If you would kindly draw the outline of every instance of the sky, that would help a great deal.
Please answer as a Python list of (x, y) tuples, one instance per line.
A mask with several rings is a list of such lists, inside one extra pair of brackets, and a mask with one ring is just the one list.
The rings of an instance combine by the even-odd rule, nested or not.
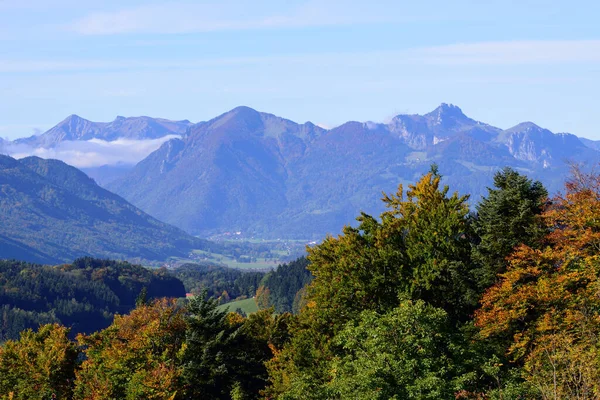
[(527, 120), (556, 132), (565, 132), (600, 140), (598, 117), (600, 85), (600, 1), (507, 0), (382, 1), (259, 1), (238, 0), (173, 2), (158, 1), (0, 0), (0, 137), (12, 139), (43, 132), (72, 113), (93, 121), (111, 121), (118, 115), (188, 119), (195, 122), (207, 120), (242, 104), (299, 122), (311, 121), (329, 128), (350, 120), (386, 121), (398, 113), (427, 113), (443, 102), (458, 105), (470, 117), (505, 129)]

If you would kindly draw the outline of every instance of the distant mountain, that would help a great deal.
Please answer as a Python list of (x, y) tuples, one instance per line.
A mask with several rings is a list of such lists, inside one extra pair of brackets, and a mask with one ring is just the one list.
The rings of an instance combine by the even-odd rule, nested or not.
[(194, 234), (203, 235), (235, 231), (271, 238), (320, 238), (326, 233), (336, 233), (362, 210), (375, 214), (382, 210), (380, 191), (395, 192), (399, 183), (409, 183), (428, 170), (431, 163), (437, 163), (446, 183), (454, 190), (472, 194), (472, 203), (478, 202), (498, 169), (511, 166), (545, 183), (551, 192), (561, 189), (568, 167), (564, 161), (572, 160), (592, 163), (600, 161), (600, 154), (589, 141), (583, 142), (572, 134), (556, 134), (527, 122), (505, 130), (468, 118), (457, 105), (442, 104), (426, 115), (397, 115), (388, 124), (349, 122), (328, 131), (309, 123), (301, 124), (245, 107), (239, 107), (208, 121), (191, 126), (184, 137), (167, 142), (124, 175), (107, 184), (107, 188), (121, 195), (150, 214)]
[(471, 119), (466, 116), (459, 107), (443, 103), (433, 111), (423, 116), (417, 115), (399, 115), (393, 118), (387, 127), (390, 132), (400, 135), (403, 141), (413, 149), (421, 150), (426, 149), (459, 134), (468, 135), (474, 139), (486, 141), (496, 136), (502, 130)]
[(498, 141), (506, 146), (513, 157), (517, 159), (546, 166), (559, 164), (566, 159), (576, 156), (580, 161), (582, 158), (596, 157), (597, 153), (589, 149), (579, 138), (574, 135), (566, 133), (555, 134), (530, 122), (526, 122), (520, 124), (501, 133), (498, 139)]
[(193, 249), (206, 248), (207, 242), (191, 236), (176, 228), (156, 220), (130, 204), (120, 197), (98, 186), (93, 180), (77, 169), (59, 161), (30, 157), (19, 160), (0, 155), (0, 251), (0, 258), (12, 258), (43, 263), (52, 263), (69, 261), (82, 256), (88, 256), (135, 260), (164, 260), (170, 257), (185, 256)]
[(16, 144), (26, 144), (35, 147), (51, 148), (63, 141), (74, 141), (96, 139), (111, 141), (119, 139), (156, 139), (172, 134), (183, 135), (192, 123), (186, 120), (182, 121), (173, 121), (159, 118), (141, 117), (132, 117), (126, 118), (119, 115), (113, 122), (93, 122), (75, 115), (71, 115), (51, 129), (40, 135), (16, 140)]
[(97, 167), (80, 168), (81, 172), (82, 171), (91, 178), (95, 180), (99, 185), (103, 186), (108, 184), (125, 175), (133, 169), (134, 165), (126, 164), (117, 164), (115, 165), (104, 165)]
[[(226, 226), (239, 230), (246, 229), (253, 224), (267, 224), (287, 209), (286, 182), (289, 178), (286, 164), (303, 156), (307, 145), (323, 134), (325, 130), (309, 123), (302, 125), (268, 114), (260, 113), (246, 107), (239, 107), (212, 120), (192, 126), (187, 138), (171, 140), (136, 166), (129, 174), (106, 186), (111, 190), (119, 189), (127, 193), (131, 199), (157, 215), (166, 215), (190, 232), (205, 231), (194, 228), (203, 227), (209, 230)], [(170, 212), (165, 212), (165, 204), (169, 204)], [(140, 185), (139, 179), (146, 181)]]
[(579, 137), (580, 141), (587, 147), (595, 150), (599, 150), (600, 152), (600, 141), (596, 141), (585, 138), (583, 138)]

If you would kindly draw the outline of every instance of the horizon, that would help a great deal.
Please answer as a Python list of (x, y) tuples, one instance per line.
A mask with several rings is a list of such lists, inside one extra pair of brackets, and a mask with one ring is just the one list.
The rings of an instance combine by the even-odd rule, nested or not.
[(595, 15), (600, 14), (600, 4), (587, 0), (575, 6), (565, 1), (530, 1), (508, 6), (499, 0), (477, 5), (465, 0), (448, 4), (439, 0), (424, 4), (398, 4), (389, 0), (370, 5), (363, 1), (294, 1), (283, 4), (272, 1), (247, 4), (239, 0), (220, 2), (197, 2), (132, 1), (125, 4), (112, 0), (96, 4), (59, 0), (50, 4), (40, 0), (7, 0), (0, 2), (0, 73), (0, 137), (13, 139), (47, 131), (67, 115), (78, 114), (92, 121), (108, 121), (116, 115), (145, 115), (175, 120), (203, 121), (241, 104), (298, 121), (310, 121), (321, 126), (337, 126), (348, 120), (384, 121), (397, 114), (424, 114), (443, 102), (460, 105), (471, 118), (505, 129), (527, 120), (554, 132), (566, 132), (592, 139), (600, 139), (595, 119), (596, 93), (600, 91), (600, 34)]

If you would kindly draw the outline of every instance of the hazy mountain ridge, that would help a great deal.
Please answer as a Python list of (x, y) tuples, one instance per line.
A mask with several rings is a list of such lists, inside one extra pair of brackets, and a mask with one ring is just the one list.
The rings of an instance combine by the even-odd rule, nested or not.
[(240, 230), (266, 237), (322, 237), (326, 232), (335, 233), (362, 210), (372, 213), (380, 212), (379, 192), (395, 192), (398, 183), (410, 183), (434, 162), (438, 164), (446, 182), (455, 190), (473, 195), (471, 203), (477, 202), (489, 184), (494, 171), (508, 165), (544, 182), (551, 192), (561, 189), (569, 160), (591, 163), (600, 161), (600, 144), (565, 133), (555, 134), (528, 121), (505, 130), (468, 118), (457, 105), (443, 104), (425, 115), (397, 115), (388, 123), (350, 121), (332, 129), (325, 129), (310, 123), (299, 124), (290, 120), (241, 106), (208, 121), (192, 124), (188, 121), (171, 121), (146, 117), (119, 118), (109, 123), (94, 123), (73, 115), (41, 136), (21, 140), (38, 140), (37, 144), (97, 139), (110, 140), (134, 138), (149, 139), (175, 133), (181, 137), (169, 140), (136, 165), (113, 165), (83, 169), (95, 180), (155, 217), (195, 234), (204, 235)]
[(172, 256), (185, 256), (193, 249), (205, 247), (206, 241), (195, 238), (176, 228), (156, 220), (116, 195), (100, 187), (84, 173), (57, 160), (45, 160), (35, 157), (16, 160), (7, 156), (0, 156), (0, 244), (0, 258), (16, 258), (38, 262), (51, 263), (68, 261), (81, 256), (107, 257), (121, 259), (164, 260)]
[(192, 124), (189, 120), (175, 121), (159, 118), (153, 118), (145, 116), (125, 118), (119, 115), (113, 122), (93, 122), (75, 115), (71, 115), (52, 128), (40, 135), (15, 140), (15, 144), (24, 144), (35, 147), (50, 148), (64, 141), (73, 141), (97, 139), (108, 141), (123, 139), (139, 140), (144, 139), (156, 139), (172, 134), (183, 135)]
[(208, 234), (238, 229), (268, 237), (320, 237), (328, 232), (335, 233), (362, 210), (373, 213), (381, 211), (378, 193), (395, 191), (399, 183), (410, 183), (433, 162), (437, 163), (451, 189), (473, 194), (473, 204), (484, 194), (494, 172), (507, 164), (543, 181), (553, 191), (560, 189), (567, 169), (564, 160), (598, 162), (600, 153), (570, 134), (556, 134), (528, 122), (505, 130), (468, 118), (458, 106), (443, 104), (426, 115), (397, 115), (388, 124), (369, 122), (348, 122), (328, 131), (310, 123), (300, 124), (246, 107), (238, 107), (211, 120), (191, 126), (186, 137), (169, 141), (130, 171), (106, 186), (151, 214), (195, 234)]

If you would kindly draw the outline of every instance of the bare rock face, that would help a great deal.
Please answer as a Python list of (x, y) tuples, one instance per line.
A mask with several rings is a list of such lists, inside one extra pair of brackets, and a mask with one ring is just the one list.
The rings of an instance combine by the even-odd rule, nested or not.
[(530, 122), (526, 122), (518, 125), (503, 132), (503, 142), (507, 147), (510, 153), (517, 159), (543, 165), (546, 168), (557, 163), (563, 163), (565, 157), (570, 157), (580, 152), (590, 150), (575, 135), (563, 133), (555, 134)]

